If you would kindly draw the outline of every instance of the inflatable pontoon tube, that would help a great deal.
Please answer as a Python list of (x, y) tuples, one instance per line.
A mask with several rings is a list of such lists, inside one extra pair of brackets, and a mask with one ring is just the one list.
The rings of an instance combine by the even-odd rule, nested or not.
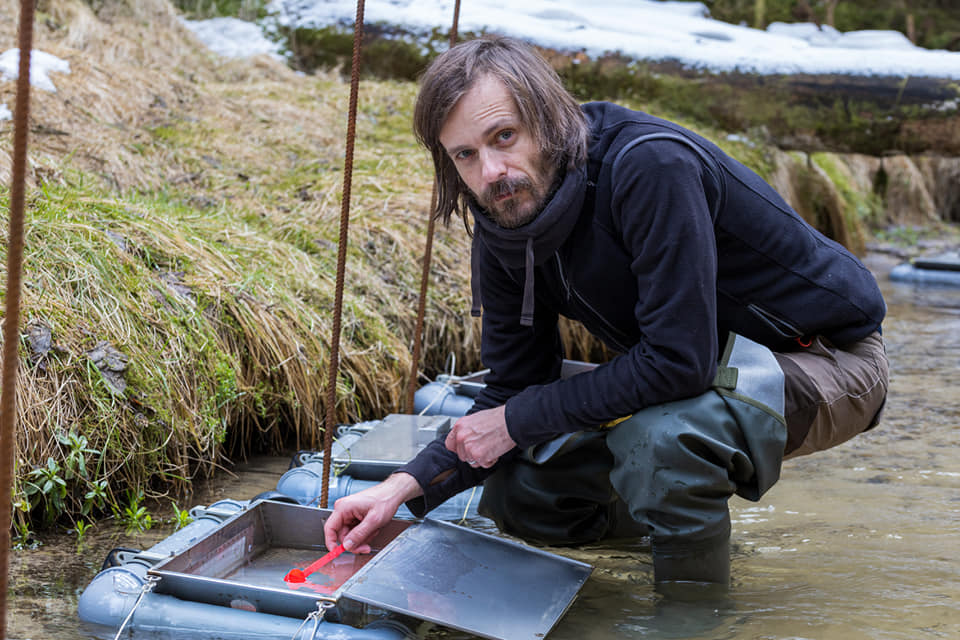
[(912, 264), (908, 263), (904, 263), (895, 267), (890, 271), (889, 276), (890, 280), (897, 282), (905, 282), (919, 284), (930, 284), (960, 287), (960, 270), (918, 268)]
[(145, 580), (146, 569), (138, 564), (128, 567), (112, 567), (99, 573), (80, 596), (79, 617), (87, 623), (106, 626), (115, 631), (122, 625), (133, 607), (137, 606), (127, 626), (139, 631), (165, 633), (177, 638), (203, 640), (213, 637), (224, 640), (401, 640), (410, 634), (397, 623), (381, 626), (374, 624), (362, 629), (324, 621), (317, 622), (315, 631), (314, 623), (287, 617), (183, 600), (173, 596), (147, 592), (137, 605)]
[(452, 385), (442, 382), (430, 382), (416, 390), (414, 397), (414, 412), (423, 415), (444, 415), (454, 417), (463, 417), (474, 403), (474, 397), (458, 394)]

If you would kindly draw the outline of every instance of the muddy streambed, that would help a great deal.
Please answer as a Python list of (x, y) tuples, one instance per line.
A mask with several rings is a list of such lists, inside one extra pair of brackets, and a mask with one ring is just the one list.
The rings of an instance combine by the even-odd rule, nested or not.
[[(593, 576), (551, 636), (555, 640), (630, 638), (760, 639), (779, 640), (910, 640), (960, 637), (960, 449), (957, 445), (960, 405), (956, 384), (960, 369), (960, 289), (922, 287), (891, 283), (885, 276), (894, 263), (879, 255), (868, 259), (882, 285), (890, 310), (883, 329), (891, 362), (891, 391), (883, 423), (878, 429), (832, 451), (786, 462), (781, 480), (759, 504), (733, 499), (733, 587), (728, 597), (701, 607), (665, 602), (651, 588), (652, 569), (646, 546), (600, 545), (555, 551), (595, 565)], [(98, 570), (108, 551), (115, 547), (147, 548), (170, 533), (164, 526), (132, 537), (107, 521), (89, 533), (79, 554), (74, 536), (46, 536), (40, 549), (12, 552), (7, 626), (9, 639), (64, 640), (111, 637), (87, 629), (76, 619), (77, 596)], [(289, 463), (287, 458), (260, 458), (238, 468), (236, 474), (198, 492), (193, 502), (204, 505), (225, 497), (245, 499), (272, 488)], [(462, 639), (463, 634), (437, 633), (438, 637)], [(469, 523), (489, 532), (487, 520)]]

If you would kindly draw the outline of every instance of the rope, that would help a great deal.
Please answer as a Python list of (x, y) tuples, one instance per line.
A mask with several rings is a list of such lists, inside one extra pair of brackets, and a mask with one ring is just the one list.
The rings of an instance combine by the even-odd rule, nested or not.
[[(408, 384), (406, 403), (408, 413), (412, 414), (414, 410), (414, 398), (418, 376), (427, 292), (432, 255), (432, 248), (435, 225), (435, 212), (437, 204), (438, 190), (436, 179), (434, 179), (428, 224), (418, 305), (414, 337), (411, 371)], [(455, 0), (454, 13), (449, 42), (451, 48), (456, 44), (458, 37), (458, 27), (460, 8), (460, 0)]]
[(138, 597), (134, 605), (129, 612), (118, 629), (116, 634), (113, 640), (118, 640), (137, 609), (140, 605), (145, 595), (153, 590), (160, 579), (158, 576), (148, 575), (145, 582), (142, 586)]
[(359, 71), (360, 53), (363, 34), (364, 0), (358, 0), (355, 23), (347, 135), (346, 140), (345, 162), (337, 262), (337, 270), (332, 334), (331, 338), (326, 413), (324, 432), (324, 469), (321, 492), (321, 508), (327, 508), (329, 485), (329, 473), (326, 468), (332, 459), (333, 428), (335, 424), (336, 386), (338, 375), (340, 336), (346, 254), (349, 219), (356, 126), (357, 101), (359, 85)]
[(14, 118), (14, 143), (13, 148), (8, 241), (6, 299), (3, 326), (3, 356), (0, 389), (0, 638), (6, 638), (6, 621), (13, 478), (14, 468), (16, 402), (16, 385), (18, 365), (19, 319), (23, 254), (25, 182), (29, 117), (30, 65), (33, 36), (34, 0), (21, 0), (19, 30), (19, 69)]
[(466, 524), (469, 509), (476, 494), (477, 486), (474, 486), (464, 508), (464, 511), (460, 519), (457, 524), (462, 525)]
[[(417, 415), (421, 416), (426, 415), (426, 413), (437, 401), (445, 390), (453, 387), (446, 379), (442, 384), (441, 388), (435, 393), (430, 401)], [(412, 408), (411, 411), (412, 414)]]

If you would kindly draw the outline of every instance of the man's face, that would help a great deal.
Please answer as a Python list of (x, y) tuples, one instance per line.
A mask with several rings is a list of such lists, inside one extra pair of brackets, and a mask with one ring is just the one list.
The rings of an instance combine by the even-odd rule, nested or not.
[(533, 220), (543, 208), (549, 197), (556, 170), (544, 161), (532, 132), (523, 124), (513, 99), (502, 82), (493, 75), (488, 74), (479, 78), (454, 106), (440, 132), (440, 141), (464, 182), (476, 199), (498, 225), (507, 228), (516, 228)]

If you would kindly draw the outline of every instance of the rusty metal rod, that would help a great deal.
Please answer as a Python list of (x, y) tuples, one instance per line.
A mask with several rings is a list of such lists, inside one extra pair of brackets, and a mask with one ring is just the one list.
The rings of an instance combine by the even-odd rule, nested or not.
[(354, 33), (351, 79), (345, 158), (338, 250), (334, 308), (333, 313), (333, 327), (331, 333), (326, 411), (324, 426), (323, 467), (320, 506), (327, 509), (329, 489), (329, 477), (332, 466), (332, 449), (333, 433), (336, 422), (336, 387), (339, 365), (339, 347), (341, 332), (341, 321), (352, 182), (353, 164), (356, 130), (356, 119), (359, 84), (359, 65), (363, 34), (364, 0), (358, 0)]
[(0, 390), (0, 638), (6, 638), (6, 624), (13, 478), (14, 468), (16, 406), (16, 384), (18, 368), (19, 320), (22, 264), (23, 260), (25, 183), (29, 117), (30, 79), (30, 65), (33, 34), (34, 0), (21, 0), (19, 30), (19, 70), (14, 117), (14, 141), (12, 163), (12, 180), (10, 193), (6, 294), (3, 334), (2, 386)]
[[(408, 413), (414, 414), (414, 399), (418, 378), (426, 303), (432, 255), (432, 248), (435, 226), (435, 211), (437, 206), (438, 190), (436, 180), (434, 178), (428, 222), (421, 280), (415, 328), (411, 370), (407, 388), (406, 404)], [(458, 37), (458, 27), (460, 8), (460, 0), (456, 0), (449, 42), (451, 48), (456, 45)]]
[(415, 328), (413, 337), (414, 339), (411, 368), (406, 397), (406, 407), (409, 414), (415, 413), (414, 400), (417, 385), (425, 314), (426, 301), (429, 278), (435, 223), (434, 212), (437, 206), (438, 190), (436, 180), (434, 180), (432, 192), (422, 269)]

